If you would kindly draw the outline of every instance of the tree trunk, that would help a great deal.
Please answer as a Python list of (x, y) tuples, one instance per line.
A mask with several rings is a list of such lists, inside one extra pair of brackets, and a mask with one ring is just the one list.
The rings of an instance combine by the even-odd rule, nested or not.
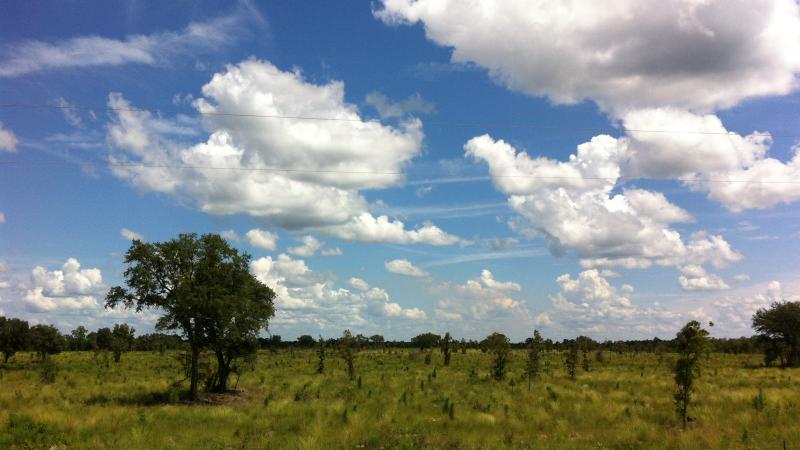
[(4, 352), (4, 364), (7, 364), (10, 358), (10, 353)]
[(199, 376), (199, 359), (200, 349), (195, 344), (191, 344), (191, 356), (190, 365), (191, 363), (190, 378), (191, 378), (190, 385), (189, 399), (193, 401), (197, 399), (198, 384)]
[(222, 393), (227, 390), (227, 384), (230, 372), (229, 362), (225, 358), (223, 352), (217, 351), (216, 353), (218, 365), (217, 374), (217, 384), (215, 388), (216, 392)]

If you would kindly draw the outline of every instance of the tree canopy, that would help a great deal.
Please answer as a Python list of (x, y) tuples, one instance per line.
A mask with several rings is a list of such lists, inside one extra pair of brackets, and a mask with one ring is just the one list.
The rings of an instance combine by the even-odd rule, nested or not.
[(765, 358), (768, 365), (776, 359), (780, 359), (782, 366), (796, 367), (800, 366), (800, 302), (775, 302), (768, 308), (757, 310), (752, 319), (753, 327), (766, 343), (765, 350)]
[(25, 349), (28, 343), (29, 327), (27, 322), (23, 320), (12, 318), (8, 319), (5, 317), (0, 316), (0, 350), (3, 354), (5, 364), (16, 353)]

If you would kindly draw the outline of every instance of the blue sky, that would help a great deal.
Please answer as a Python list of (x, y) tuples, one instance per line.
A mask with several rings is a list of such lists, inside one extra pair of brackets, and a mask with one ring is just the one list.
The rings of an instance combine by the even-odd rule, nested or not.
[(128, 320), (142, 332), (152, 330), (154, 315), (102, 309), (106, 289), (121, 282), (122, 256), (134, 237), (157, 242), (184, 232), (223, 232), (233, 245), (253, 255), (252, 273), (276, 290), (278, 312), (270, 331), (291, 338), (301, 334), (338, 335), (345, 328), (402, 339), (430, 329), (475, 339), (497, 330), (521, 340), (537, 328), (554, 339), (584, 334), (600, 339), (670, 336), (688, 319), (714, 320), (716, 336), (748, 335), (751, 313), (773, 301), (800, 297), (798, 261), (800, 174), (798, 119), (800, 58), (800, 13), (794, 0), (764, 1), (754, 13), (751, 3), (669, 1), (661, 17), (647, 19), (647, 2), (617, 1), (608, 9), (577, 3), (451, 2), (388, 0), (381, 2), (309, 2), (301, 9), (293, 2), (53, 2), (11, 4), (0, 21), (0, 309), (6, 315), (55, 324), (66, 331), (82, 323), (94, 327)]

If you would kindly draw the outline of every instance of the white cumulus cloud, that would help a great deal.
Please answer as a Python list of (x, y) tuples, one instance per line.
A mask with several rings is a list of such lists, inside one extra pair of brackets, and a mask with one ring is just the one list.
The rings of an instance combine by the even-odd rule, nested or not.
[(78, 260), (70, 257), (63, 265), (60, 270), (48, 270), (42, 266), (36, 266), (31, 273), (31, 279), (32, 287), (25, 292), (24, 300), (28, 308), (37, 312), (49, 312), (63, 310), (74, 310), (91, 309), (97, 307), (97, 297), (105, 288), (99, 268), (82, 269)]
[(415, 277), (426, 277), (430, 275), (406, 259), (394, 259), (396, 260), (386, 261), (384, 265), (386, 270), (393, 273)]
[[(108, 131), (109, 139), (116, 149), (110, 159), (115, 163), (138, 162), (161, 167), (113, 166), (112, 173), (141, 189), (191, 198), (203, 212), (216, 215), (244, 213), (288, 229), (314, 229), (343, 239), (373, 242), (418, 243), (450, 245), (459, 239), (428, 223), (408, 231), (401, 222), (371, 215), (359, 190), (385, 188), (403, 181), (402, 169), (420, 152), (423, 135), (420, 121), (415, 119), (402, 120), (397, 128), (361, 118), (356, 107), (344, 101), (344, 84), (338, 80), (321, 85), (307, 82), (299, 71), (282, 71), (269, 62), (250, 59), (227, 67), (202, 88), (203, 96), (193, 103), (205, 115), (204, 124), (211, 134), (206, 142), (187, 147), (176, 142), (155, 126), (157, 119), (145, 111), (118, 111)], [(340, 120), (323, 120), (244, 118), (213, 114), (233, 110), (240, 114), (335, 118)], [(109, 96), (109, 105), (120, 108), (129, 107), (128, 102), (117, 93)], [(223, 167), (231, 170), (214, 170), (207, 167)]]
[(277, 245), (278, 235), (275, 233), (259, 229), (250, 229), (245, 235), (251, 246), (267, 251), (271, 251), (275, 250)]
[(423, 24), (427, 38), (452, 50), (453, 63), (474, 63), (487, 69), (494, 80), (508, 88), (534, 96), (543, 96), (558, 104), (573, 104), (589, 98), (606, 110), (615, 112), (668, 105), (695, 110), (707, 111), (732, 106), (747, 98), (788, 93), (797, 87), (797, 73), (800, 69), (800, 14), (795, 0), (711, 0), (707, 1), (683, 0), (656, 1), (624, 0), (614, 2), (497, 0), (479, 1), (447, 0), (384, 0), (375, 15), (388, 24)]
[(314, 255), (319, 249), (323, 247), (324, 243), (316, 238), (310, 235), (301, 238), (302, 245), (294, 247), (289, 248), (287, 251), (289, 254), (302, 257), (309, 257)]

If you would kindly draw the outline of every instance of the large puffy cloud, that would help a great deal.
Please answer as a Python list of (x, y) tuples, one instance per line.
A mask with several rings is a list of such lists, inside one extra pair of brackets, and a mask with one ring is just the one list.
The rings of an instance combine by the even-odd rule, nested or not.
[(18, 140), (16, 136), (12, 131), (8, 129), (3, 126), (2, 122), (0, 122), (0, 152), (4, 152), (3, 151), (12, 153), (16, 152), (16, 148), (18, 143)]
[(681, 287), (685, 290), (718, 290), (729, 289), (730, 287), (722, 278), (717, 275), (708, 273), (702, 266), (694, 265), (688, 265), (679, 268), (682, 274), (678, 280)]
[(710, 199), (720, 202), (729, 209), (736, 212), (748, 209), (762, 209), (771, 207), (781, 203), (789, 203), (797, 201), (800, 197), (800, 146), (795, 146), (792, 150), (794, 154), (791, 160), (785, 162), (772, 158), (765, 158), (756, 161), (751, 165), (720, 173), (712, 174), (706, 177), (698, 177), (697, 181), (691, 183), (692, 187), (699, 189), (706, 190)]
[(198, 51), (215, 50), (233, 42), (247, 21), (260, 20), (260, 14), (243, 2), (232, 14), (201, 22), (192, 22), (182, 30), (155, 33), (148, 35), (131, 35), (121, 39), (116, 39), (93, 35), (80, 36), (58, 42), (49, 42), (34, 40), (13, 43), (5, 53), (5, 57), (0, 63), (0, 77), (11, 77), (49, 70), (93, 66), (118, 66), (126, 64), (163, 65), (171, 59), (181, 55), (197, 54)]
[(657, 108), (630, 112), (623, 117), (623, 124), (627, 135), (624, 139), (627, 147), (622, 173), (628, 178), (679, 178), (692, 189), (707, 192), (710, 199), (720, 203), (733, 212), (756, 208), (768, 208), (780, 203), (790, 203), (800, 199), (800, 185), (796, 181), (800, 175), (800, 147), (796, 146), (792, 149), (793, 157), (786, 162), (767, 156), (773, 139), (769, 133), (755, 132), (745, 136), (727, 130), (718, 117), (711, 115), (699, 115), (671, 108)]
[(564, 162), (543, 158), (532, 158), (525, 152), (519, 152), (506, 142), (483, 135), (470, 140), (464, 147), (467, 155), (487, 163), (497, 189), (510, 195), (509, 205), (529, 221), (533, 227), (527, 231), (547, 237), (556, 248), (573, 248), (581, 257), (655, 257), (667, 255), (681, 245), (680, 234), (668, 227), (669, 223), (690, 221), (690, 215), (670, 202), (662, 194), (641, 190), (628, 190), (621, 194), (611, 195), (620, 173), (620, 159), (625, 151), (625, 143), (608, 136), (599, 136), (579, 146), (577, 153)]
[(629, 139), (618, 139), (602, 135), (578, 146), (577, 152), (564, 161), (529, 156), (526, 152), (518, 151), (508, 143), (484, 135), (469, 140), (464, 147), (467, 156), (487, 163), (495, 186), (502, 192), (509, 194), (508, 204), (526, 220), (515, 224), (517, 230), (531, 237), (541, 236), (549, 240), (553, 253), (571, 250), (579, 256), (584, 267), (619, 266), (629, 268), (646, 268), (654, 264), (668, 266), (713, 264), (717, 268), (743, 259), (721, 236), (698, 233), (685, 240), (671, 224), (691, 222), (693, 218), (683, 209), (671, 203), (663, 194), (642, 189), (626, 188), (620, 192), (615, 189), (631, 156)]
[[(247, 60), (215, 75), (202, 89), (205, 98), (198, 99), (194, 104), (205, 117), (205, 126), (212, 132), (207, 142), (189, 146), (178, 145), (166, 132), (157, 130), (158, 119), (143, 111), (130, 111), (130, 105), (118, 94), (109, 95), (109, 106), (119, 109), (116, 119), (109, 129), (109, 140), (119, 150), (111, 155), (113, 173), (141, 189), (190, 197), (202, 211), (217, 215), (244, 213), (289, 229), (317, 229), (343, 239), (376, 242), (452, 244), (459, 239), (428, 223), (414, 230), (405, 230), (402, 222), (372, 216), (359, 190), (389, 187), (403, 181), (402, 169), (420, 152), (423, 135), (419, 119), (409, 119), (394, 127), (360, 117), (356, 107), (344, 101), (344, 84), (336, 80), (322, 86), (307, 82), (299, 71), (285, 72), (265, 61)], [(291, 117), (278, 119), (224, 115), (232, 110), (238, 114)], [(338, 120), (309, 120), (305, 117), (324, 117)], [(215, 170), (208, 167), (224, 167), (232, 170)]]
[(496, 81), (514, 90), (568, 104), (591, 98), (606, 110), (618, 112), (640, 108), (669, 105), (705, 111), (732, 106), (749, 97), (786, 94), (797, 86), (797, 73), (800, 69), (800, 14), (795, 0), (715, 0), (698, 2), (694, 0), (589, 2), (578, 0), (564, 2), (511, 0), (482, 1), (440, 0), (383, 0), (383, 8), (374, 12), (378, 18), (389, 24), (423, 24), (428, 38), (440, 45), (452, 48), (452, 61), (456, 63), (474, 63), (486, 68)]
[(717, 116), (711, 114), (700, 115), (673, 108), (666, 107), (633, 111), (624, 115), (623, 124), (629, 140), (628, 149), (626, 175), (630, 177), (647, 178), (683, 177), (697, 173), (713, 173), (732, 170), (750, 166), (764, 157), (771, 143), (770, 134), (756, 132), (747, 136), (728, 131)]
[(277, 245), (278, 235), (275, 233), (259, 229), (250, 229), (245, 235), (251, 246), (264, 250), (270, 251), (275, 250)]
[[(396, 302), (392, 302), (388, 293), (382, 288), (370, 287), (367, 281), (357, 278), (351, 278), (348, 283), (358, 291), (354, 291), (344, 288), (336, 288), (333, 281), (325, 275), (312, 271), (303, 260), (295, 259), (284, 253), (275, 258), (268, 256), (254, 260), (251, 264), (251, 271), (258, 279), (276, 292), (276, 316), (274, 323), (281, 326), (303, 326), (305, 331), (311, 326), (333, 330), (337, 333), (346, 328), (357, 327), (379, 331), (378, 326), (390, 326), (392, 319), (403, 319), (415, 322), (427, 320), (426, 312), (418, 308), (405, 308)], [(367, 315), (374, 319), (368, 320)]]
[(309, 257), (314, 255), (319, 249), (323, 247), (324, 243), (318, 239), (313, 236), (309, 235), (301, 238), (302, 245), (290, 248), (287, 251), (289, 254), (302, 257)]
[(104, 289), (101, 271), (96, 268), (82, 269), (78, 260), (70, 257), (63, 265), (60, 270), (48, 270), (42, 266), (36, 266), (31, 273), (31, 279), (32, 287), (25, 292), (24, 299), (25, 303), (31, 310), (39, 312), (50, 312), (62, 310), (75, 310), (92, 309), (97, 307), (97, 297)]
[[(727, 131), (718, 117), (706, 113), (734, 106), (751, 97), (788, 94), (797, 88), (800, 69), (800, 8), (794, 0), (726, 1), (671, 0), (666, 2), (623, 0), (610, 4), (575, 1), (570, 2), (386, 0), (375, 15), (389, 24), (423, 24), (428, 38), (440, 45), (452, 48), (452, 60), (457, 63), (474, 63), (488, 69), (495, 80), (509, 88), (535, 96), (544, 96), (557, 103), (575, 103), (588, 98), (619, 120), (625, 126), (623, 175), (627, 177), (684, 177), (692, 188), (709, 192), (709, 198), (734, 211), (767, 207), (800, 200), (800, 186), (792, 181), (800, 174), (800, 157), (784, 162), (765, 156), (771, 142), (769, 134), (755, 132), (746, 136)], [(569, 177), (567, 168), (541, 164), (536, 170), (541, 177), (554, 170)], [(525, 184), (511, 179), (504, 185)], [(656, 6), (660, 14), (647, 13)], [(584, 179), (571, 184), (591, 184)]]

